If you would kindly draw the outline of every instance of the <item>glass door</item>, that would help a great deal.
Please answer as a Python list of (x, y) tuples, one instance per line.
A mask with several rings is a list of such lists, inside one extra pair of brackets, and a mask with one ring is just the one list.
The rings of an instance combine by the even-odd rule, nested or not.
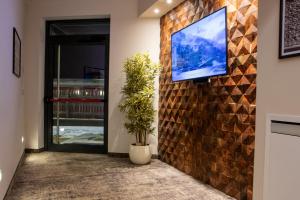
[(45, 90), (47, 90), (45, 117), (47, 147), (49, 150), (60, 151), (83, 152), (90, 152), (107, 153), (107, 114), (108, 52), (108, 37), (101, 35), (96, 36), (80, 35), (57, 36), (57, 35), (48, 40), (48, 52), (47, 56), (48, 64), (46, 63), (46, 86)]

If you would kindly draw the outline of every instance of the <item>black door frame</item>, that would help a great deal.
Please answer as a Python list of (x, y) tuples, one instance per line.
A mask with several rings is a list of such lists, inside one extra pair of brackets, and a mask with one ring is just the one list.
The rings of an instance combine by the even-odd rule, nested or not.
[[(46, 43), (45, 60), (44, 101), (44, 145), (46, 151), (71, 152), (88, 153), (108, 153), (108, 105), (109, 77), (109, 42), (110, 36), (109, 34), (95, 35), (85, 35), (63, 36), (50, 36), (50, 25), (54, 23), (61, 22), (65, 23), (77, 21), (84, 22), (101, 22), (110, 23), (110, 19), (90, 19), (86, 20), (66, 20), (46, 21)], [(53, 79), (55, 62), (53, 58), (54, 58), (55, 54), (55, 46), (62, 43), (73, 44), (104, 44), (106, 49), (105, 62), (105, 83), (104, 90), (105, 88), (104, 109), (104, 145), (95, 145), (73, 144), (63, 144), (57, 145), (52, 143), (53, 107), (53, 103), (49, 102), (49, 99), (53, 98)]]

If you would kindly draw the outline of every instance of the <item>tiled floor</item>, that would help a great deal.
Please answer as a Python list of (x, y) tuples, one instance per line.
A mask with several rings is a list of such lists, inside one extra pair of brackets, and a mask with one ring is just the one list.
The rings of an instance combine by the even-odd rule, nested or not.
[(114, 158), (103, 155), (80, 154), (54, 153), (46, 152), (44, 153), (27, 155), (24, 164), (17, 173), (16, 181), (11, 191), (6, 198), (8, 200), (64, 200), (72, 199), (91, 200), (189, 200), (230, 200), (233, 199), (216, 190), (199, 182), (191, 177), (184, 174), (172, 167), (158, 160), (153, 160), (150, 165), (138, 166), (131, 164), (128, 159), (120, 158)]

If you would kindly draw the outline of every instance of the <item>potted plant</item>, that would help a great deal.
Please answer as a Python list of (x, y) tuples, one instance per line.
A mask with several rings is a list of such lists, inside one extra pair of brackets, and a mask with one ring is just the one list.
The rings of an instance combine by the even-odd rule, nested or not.
[(149, 134), (153, 134), (154, 130), (152, 126), (154, 119), (155, 110), (153, 106), (154, 100), (154, 90), (155, 92), (154, 84), (156, 76), (158, 75), (160, 66), (152, 62), (148, 54), (142, 54), (138, 53), (132, 57), (127, 59), (124, 64), (123, 69), (126, 75), (126, 81), (124, 86), (122, 89), (123, 99), (119, 105), (121, 112), (125, 113), (126, 120), (124, 124), (129, 134), (135, 135), (136, 142), (130, 145), (129, 154), (130, 159), (133, 163), (138, 164), (145, 164), (150, 163), (151, 159), (151, 151), (150, 147), (148, 143), (148, 138)]

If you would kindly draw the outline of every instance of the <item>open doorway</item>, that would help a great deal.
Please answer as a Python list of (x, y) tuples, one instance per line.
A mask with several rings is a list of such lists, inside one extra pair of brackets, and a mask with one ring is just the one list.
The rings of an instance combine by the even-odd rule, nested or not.
[(45, 146), (47, 150), (56, 151), (107, 153), (107, 134), (108, 88), (109, 39), (110, 23), (110, 19), (92, 19), (87, 20), (75, 20), (53, 21), (47, 21), (46, 26), (46, 41), (45, 86)]

